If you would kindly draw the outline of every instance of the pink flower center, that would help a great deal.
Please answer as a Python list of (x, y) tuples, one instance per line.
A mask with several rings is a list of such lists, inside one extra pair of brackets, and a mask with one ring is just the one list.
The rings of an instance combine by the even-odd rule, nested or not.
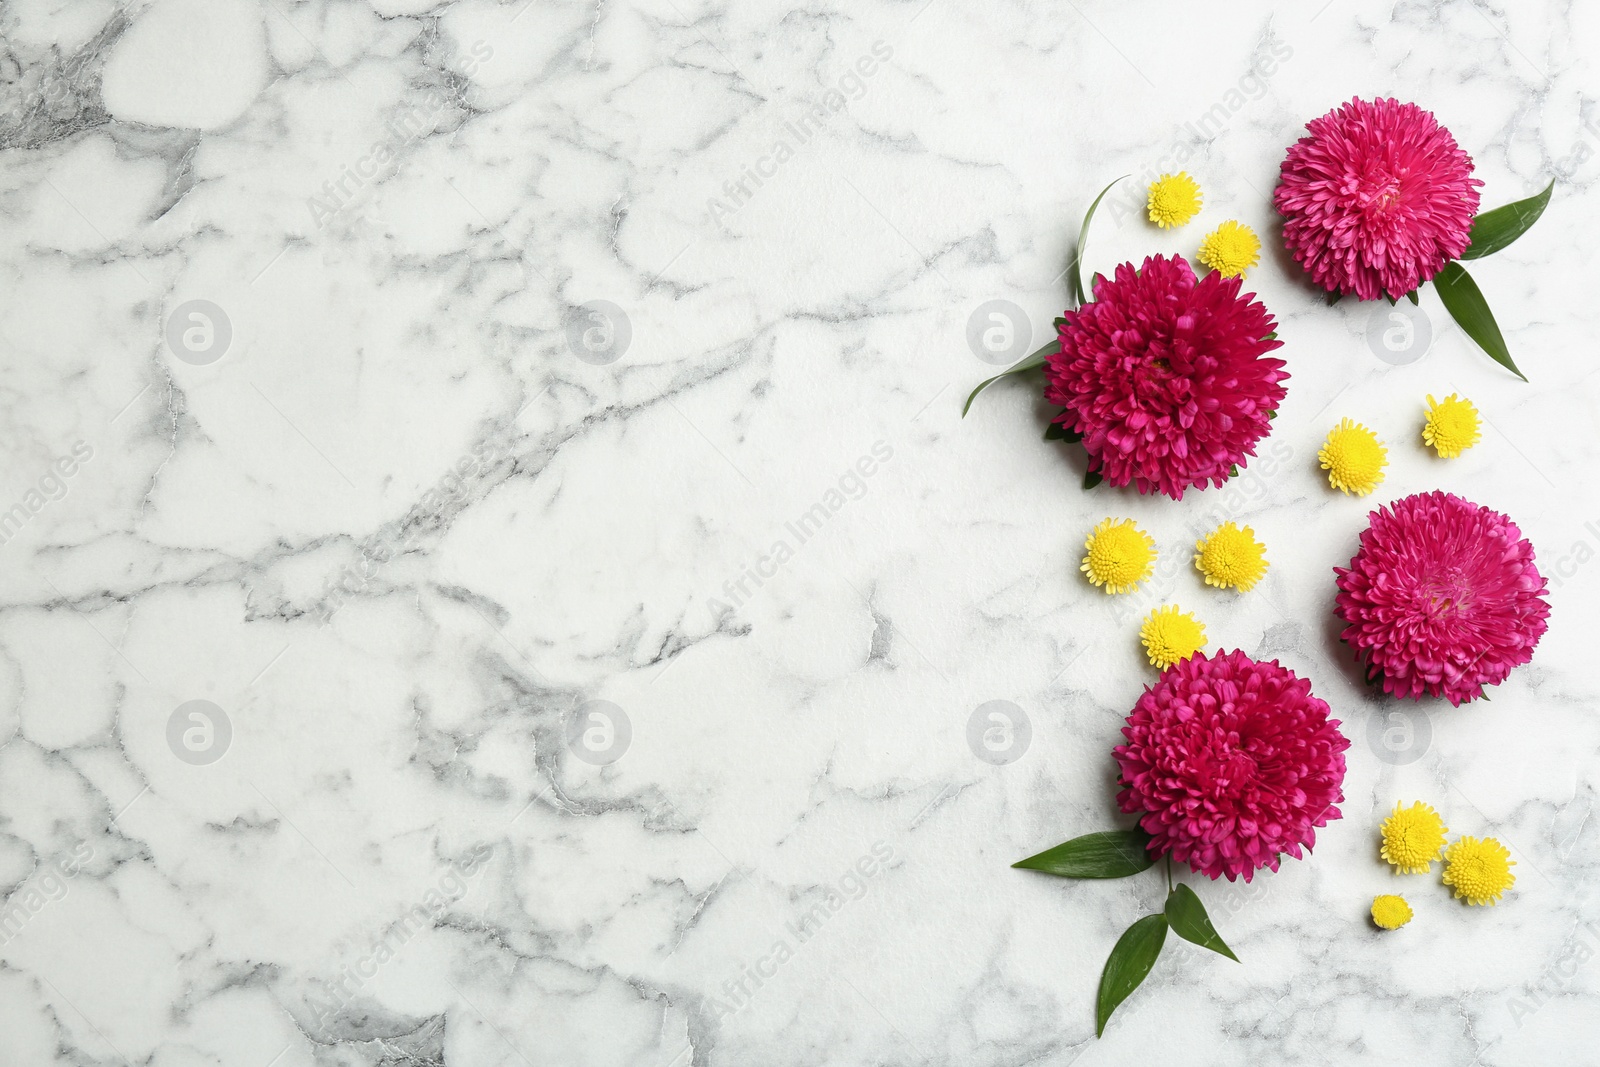
[(1228, 756), (1224, 764), (1224, 773), (1229, 782), (1237, 786), (1255, 778), (1258, 764), (1253, 756), (1239, 749), (1234, 749)]
[(1431, 577), (1424, 580), (1422, 591), (1425, 601), (1427, 613), (1433, 618), (1443, 621), (1452, 620), (1467, 611), (1471, 604), (1472, 585), (1458, 570), (1448, 575)]
[(1357, 198), (1361, 209), (1369, 216), (1385, 216), (1401, 201), (1403, 192), (1402, 178), (1383, 167), (1374, 166), (1367, 171), (1358, 182)]

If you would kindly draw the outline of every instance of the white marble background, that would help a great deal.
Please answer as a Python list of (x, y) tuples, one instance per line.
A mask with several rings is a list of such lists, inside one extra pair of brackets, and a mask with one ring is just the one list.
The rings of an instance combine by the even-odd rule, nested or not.
[[(512, 0), (13, 0), (0, 7), (0, 510), (12, 515), (0, 562), (0, 1064), (297, 1065), (1068, 1064), (1541, 1064), (1585, 1061), (1600, 1025), (1594, 645), (1600, 528), (1592, 255), (1600, 149), (1600, 6), (1542, 2), (961, 3), (955, 0), (819, 4)], [(960, 401), (992, 369), (967, 347), (967, 319), (990, 299), (1024, 308), (1037, 348), (1067, 298), (1061, 274), (1087, 200), (1116, 174), (1143, 175), (1179, 150), (1207, 192), (1204, 215), (1165, 234), (1110, 199), (1090, 244), (1091, 269), (1158, 251), (1186, 252), (1225, 217), (1256, 225), (1270, 248), (1250, 282), (1279, 317), (1293, 379), (1266, 456), (1230, 486), (1175, 502), (1078, 487), (1082, 460), (1041, 439), (1043, 405), (1015, 383), (995, 388), (962, 421)], [(1309, 859), (1246, 886), (1193, 881), (1243, 966), (1177, 942), (1097, 1042), (1092, 1001), (1101, 964), (1120, 930), (1163, 897), (1160, 875), (1079, 885), (1008, 869), (1008, 863), (1074, 834), (1115, 825), (1108, 750), (1143, 683), (1135, 616), (1165, 599), (1200, 613), (1216, 646), (1274, 656), (1311, 677), (1353, 737), (1344, 811)], [(1491, 206), (1560, 180), (1547, 219), (1512, 249), (1474, 268), (1532, 385), (1517, 382), (1469, 345), (1429, 293), (1415, 350), (1390, 353), (1372, 305), (1324, 306), (1277, 251), (1268, 200), (1280, 155), (1305, 120), (1356, 94), (1395, 94), (1433, 108), (1474, 156)], [(1370, 505), (1437, 486), (1512, 513), (1552, 578), (1552, 626), (1535, 659), (1483, 702), (1461, 709), (1375, 700), (1339, 653), (1330, 567), (1347, 560)], [(1432, 876), (1395, 880), (1376, 858), (1376, 822), (1399, 799), (1433, 802), (1455, 832), (1498, 836), (1515, 852), (1518, 885), (1499, 908), (1466, 909)], [(1092, 590), (1076, 571), (1086, 530), (1106, 514), (1138, 518), (1161, 542), (1161, 576), (1131, 605)], [(1271, 577), (1248, 596), (1206, 590), (1187, 563), (1191, 541), (1221, 514), (1253, 524), (1270, 548)], [(1330, 493), (1314, 468), (1319, 439), (1347, 414), (1390, 442), (1390, 479), (1366, 502)], [(1423, 396), (1455, 390), (1477, 401), (1489, 423), (1483, 443), (1453, 463), (1430, 458), (1418, 441)], [(1011, 702), (1032, 728), (1025, 752), (997, 767), (968, 747), (968, 720), (987, 701)], [(1410, 928), (1384, 936), (1365, 919), (1372, 894), (1400, 887), (1417, 908)], [(567, 724), (592, 699), (614, 724), (570, 745)], [(821, 502), (828, 517), (802, 544), (787, 525)]]

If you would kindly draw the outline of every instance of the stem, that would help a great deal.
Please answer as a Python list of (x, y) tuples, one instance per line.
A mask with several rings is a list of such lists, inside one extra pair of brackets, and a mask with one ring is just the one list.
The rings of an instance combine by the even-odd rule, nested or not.
[(1172, 872), (1170, 854), (1165, 857), (1165, 866), (1169, 895), (1173, 890)]

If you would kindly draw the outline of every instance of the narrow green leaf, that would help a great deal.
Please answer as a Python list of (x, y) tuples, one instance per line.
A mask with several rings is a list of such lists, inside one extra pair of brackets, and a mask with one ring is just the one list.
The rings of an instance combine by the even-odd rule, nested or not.
[(1154, 965), (1164, 944), (1169, 922), (1164, 915), (1154, 914), (1139, 919), (1126, 930), (1113, 949), (1103, 971), (1098, 993), (1096, 1016), (1096, 1035), (1102, 1037), (1107, 1022), (1114, 1011), (1142, 982)]
[(976, 396), (993, 383), (1007, 376), (1029, 372), (1043, 366), (1048, 355), (1059, 347), (1059, 340), (1052, 340), (1043, 347), (1004, 371), (980, 383), (969, 395), (962, 411), (963, 419), (969, 411)]
[(1165, 906), (1165, 916), (1172, 930), (1185, 940), (1218, 953), (1239, 963), (1238, 958), (1217, 934), (1198, 896), (1189, 886), (1180, 883), (1171, 890)]
[(1434, 284), (1448, 312), (1465, 333), (1473, 340), (1493, 359), (1525, 381), (1526, 377), (1514, 364), (1498, 326), (1478, 286), (1460, 263), (1452, 261), (1445, 266), (1434, 279)]
[(1263, 340), (1271, 341), (1277, 339), (1279, 335), (1278, 335), (1277, 331), (1272, 331), (1264, 336)]
[(1103, 197), (1119, 182), (1129, 176), (1125, 175), (1108, 184), (1094, 200), (1088, 210), (1083, 221), (1073, 260), (1070, 267), (1072, 290), (1077, 306), (1081, 307), (1086, 301), (1081, 278), (1081, 269), (1090, 223)]
[(1097, 832), (1075, 838), (1012, 865), (1016, 868), (1035, 870), (1063, 877), (1100, 879), (1124, 877), (1146, 870), (1155, 862), (1147, 851), (1151, 838), (1142, 829)]
[(1084, 490), (1091, 490), (1103, 482), (1103, 476), (1100, 472), (1094, 471), (1090, 471), (1086, 473), (1083, 484)]
[(1470, 234), (1469, 245), (1460, 258), (1468, 260), (1484, 257), (1507, 247), (1529, 229), (1542, 215), (1550, 200), (1554, 184), (1554, 179), (1543, 191), (1531, 197), (1481, 213), (1475, 217)]
[(1419, 306), (1419, 298), (1417, 289), (1415, 288), (1406, 294), (1411, 303), (1415, 306)]
[(1337, 291), (1331, 291), (1327, 296), (1325, 301), (1327, 306), (1333, 306), (1339, 302), (1343, 294)]

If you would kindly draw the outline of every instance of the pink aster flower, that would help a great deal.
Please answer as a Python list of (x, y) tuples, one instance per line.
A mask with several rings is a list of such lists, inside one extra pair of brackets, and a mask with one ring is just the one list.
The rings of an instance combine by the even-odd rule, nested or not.
[(1366, 659), (1369, 678), (1381, 681), (1384, 691), (1397, 696), (1443, 695), (1455, 706), (1481, 696), (1485, 685), (1500, 684), (1514, 667), (1527, 662), (1548, 626), (1547, 584), (1535, 566), (1533, 548), (1509, 517), (1446, 492), (1411, 495), (1373, 513), (1349, 568), (1335, 568), (1338, 590), (1335, 614), (1347, 624), (1341, 637)]
[(1473, 161), (1429, 111), (1391, 99), (1354, 100), (1307, 124), (1308, 134), (1289, 149), (1273, 199), (1284, 220), (1284, 237), (1288, 250), (1317, 283), (1331, 293), (1354, 293), (1364, 301), (1385, 293), (1395, 299), (1417, 288), (1466, 250), (1482, 182), (1472, 177)]
[(1200, 280), (1183, 257), (1153, 256), (1136, 269), (1132, 262), (1117, 266), (1113, 279), (1098, 279), (1091, 302), (1065, 314), (1059, 326), (1060, 350), (1046, 361), (1046, 399), (1065, 408), (1055, 421), (1081, 436), (1093, 470), (1113, 486), (1136, 484), (1140, 493), (1160, 492), (1179, 500), (1187, 488), (1221, 484), (1255, 452), (1256, 442), (1270, 431), (1269, 415), (1286, 396), (1284, 361), (1264, 356), (1283, 343), (1269, 338), (1276, 322), (1253, 294), (1240, 295), (1242, 278), (1210, 273)]
[(1140, 697), (1122, 732), (1128, 741), (1112, 750), (1120, 768), (1118, 805), (1125, 813), (1143, 812), (1139, 825), (1152, 836), (1151, 854), (1169, 855), (1210, 878), (1243, 876), (1247, 883), (1259, 868), (1278, 870), (1281, 854), (1301, 858), (1301, 849), (1315, 844), (1315, 829), (1340, 816), (1347, 741), (1329, 715), (1329, 705), (1311, 694), (1309, 682), (1273, 661), (1260, 663), (1235, 650), (1209, 658), (1201, 652), (1171, 667)]

